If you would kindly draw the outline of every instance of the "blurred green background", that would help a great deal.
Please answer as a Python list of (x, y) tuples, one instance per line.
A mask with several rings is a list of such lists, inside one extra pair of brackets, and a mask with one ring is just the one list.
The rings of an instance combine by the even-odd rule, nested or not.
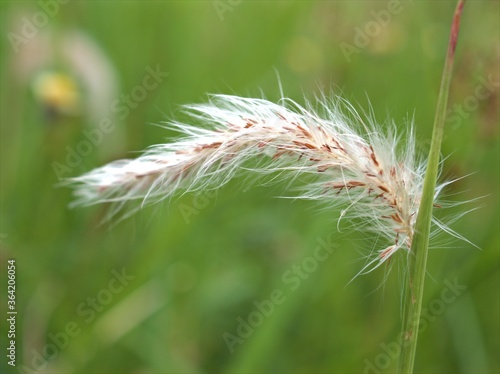
[[(307, 202), (275, 198), (284, 194), (284, 185), (248, 187), (237, 179), (210, 196), (185, 195), (143, 210), (116, 225), (101, 223), (107, 207), (69, 209), (71, 190), (57, 186), (60, 178), (75, 176), (114, 159), (136, 156), (135, 152), (176, 135), (155, 125), (179, 115), (182, 104), (206, 101), (208, 92), (280, 98), (278, 72), (285, 94), (301, 103), (322, 91), (341, 93), (359, 109), (368, 109), (368, 97), (382, 126), (389, 116), (403, 128), (414, 115), (420, 151), (427, 152), (454, 1), (403, 1), (399, 2), (368, 1), (70, 1), (64, 4), (48, 1), (1, 1), (1, 112), (0, 237), (1, 295), (1, 371), (11, 373), (358, 373), (395, 372), (395, 342), (400, 330), (403, 256), (390, 268), (381, 268), (349, 283), (363, 265), (363, 254), (377, 244), (375, 237), (351, 231), (345, 222), (337, 233), (338, 210), (324, 210)], [(445, 220), (477, 207), (451, 227), (482, 249), (442, 234), (434, 239), (430, 253), (422, 325), (415, 370), (419, 373), (498, 373), (500, 369), (499, 172), (499, 1), (469, 1), (465, 8), (450, 98), (450, 112), (443, 149), (443, 179), (466, 177), (451, 185), (446, 192), (453, 201), (480, 200), (436, 213)], [(17, 281), (16, 369), (8, 365), (6, 320), (7, 259), (16, 259)], [(328, 242), (334, 253), (290, 287), (286, 277), (312, 255), (320, 242)], [(282, 302), (259, 321), (257, 304), (265, 304), (274, 289), (285, 291)], [(253, 314), (255, 327), (229, 349), (224, 337), (238, 336), (238, 327)], [(88, 148), (88, 134), (108, 118), (114, 128)], [(142, 87), (149, 68), (167, 73), (151, 90)]]

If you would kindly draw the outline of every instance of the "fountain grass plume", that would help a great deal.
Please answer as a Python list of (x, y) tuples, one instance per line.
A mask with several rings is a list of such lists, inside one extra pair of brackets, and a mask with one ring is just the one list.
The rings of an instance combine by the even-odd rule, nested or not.
[[(415, 142), (412, 123), (404, 136), (397, 135), (396, 126), (391, 122), (384, 129), (371, 118), (364, 120), (349, 103), (339, 97), (319, 98), (315, 107), (311, 103), (302, 106), (285, 97), (276, 103), (261, 99), (224, 95), (213, 95), (206, 104), (185, 106), (191, 123), (170, 122), (166, 127), (180, 132), (184, 136), (170, 143), (154, 145), (137, 158), (113, 162), (69, 181), (75, 188), (76, 199), (72, 205), (89, 205), (101, 203), (113, 203), (107, 218), (112, 217), (123, 210), (129, 201), (138, 200), (141, 204), (129, 209), (127, 215), (145, 204), (160, 201), (176, 194), (218, 188), (237, 175), (250, 176), (246, 181), (254, 180), (258, 177), (272, 176), (273, 181), (285, 178), (306, 180), (296, 197), (345, 207), (340, 217), (360, 218), (358, 226), (363, 231), (370, 230), (388, 239), (386, 244), (371, 256), (363, 270), (372, 269), (388, 260), (401, 249), (408, 251), (412, 246), (415, 224), (420, 204), (425, 170), (425, 161), (418, 158), (415, 151)], [(436, 199), (442, 189), (439, 185), (433, 194)]]

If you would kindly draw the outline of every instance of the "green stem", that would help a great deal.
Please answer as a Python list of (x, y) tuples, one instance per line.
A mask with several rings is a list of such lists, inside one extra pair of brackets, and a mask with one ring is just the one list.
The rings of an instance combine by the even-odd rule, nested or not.
[(440, 157), (440, 151), (443, 135), (447, 104), (455, 52), (457, 42), (460, 20), (465, 0), (459, 0), (454, 15), (438, 100), (431, 144), (421, 201), (415, 227), (415, 232), (409, 257), (409, 283), (405, 292), (405, 308), (403, 319), (401, 353), (398, 366), (398, 373), (411, 374), (413, 370), (417, 345), (424, 286), (433, 204)]

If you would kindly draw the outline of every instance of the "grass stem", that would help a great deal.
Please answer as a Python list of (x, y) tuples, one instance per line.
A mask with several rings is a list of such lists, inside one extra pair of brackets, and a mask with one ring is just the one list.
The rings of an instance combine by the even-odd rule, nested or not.
[(448, 47), (437, 105), (430, 151), (428, 160), (428, 164), (424, 182), (423, 192), (415, 228), (415, 232), (409, 257), (409, 280), (405, 294), (405, 308), (403, 319), (401, 355), (399, 359), (398, 373), (405, 374), (413, 373), (414, 364), (418, 338), (418, 334), (424, 287), (432, 213), (440, 156), (440, 150), (443, 136), (449, 90), (461, 15), (465, 0), (459, 0), (454, 14)]

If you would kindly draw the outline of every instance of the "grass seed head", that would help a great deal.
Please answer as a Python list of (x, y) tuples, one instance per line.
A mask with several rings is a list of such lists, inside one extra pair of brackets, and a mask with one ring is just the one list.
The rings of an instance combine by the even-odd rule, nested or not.
[[(115, 204), (110, 213), (110, 218), (122, 210), (127, 201), (140, 200), (142, 204), (156, 202), (170, 197), (177, 192), (190, 192), (220, 187), (235, 176), (251, 173), (258, 176), (279, 175), (293, 180), (300, 176), (307, 177), (308, 182), (301, 186), (297, 198), (320, 201), (327, 204), (347, 206), (340, 216), (361, 219), (360, 229), (372, 231), (386, 238), (388, 244), (372, 257), (367, 266), (372, 268), (385, 262), (400, 249), (410, 250), (420, 201), (425, 169), (424, 160), (418, 160), (415, 154), (415, 143), (411, 126), (404, 139), (395, 135), (396, 129), (392, 123), (384, 130), (372, 120), (364, 121), (351, 105), (339, 98), (321, 99), (315, 109), (311, 105), (301, 106), (288, 98), (276, 103), (261, 99), (214, 94), (206, 104), (185, 106), (193, 122), (202, 123), (202, 127), (176, 122), (171, 123), (166, 127), (179, 131), (184, 136), (171, 143), (152, 146), (136, 159), (116, 161), (70, 180), (77, 198), (73, 205), (88, 205), (107, 202)], [(257, 164), (247, 168), (249, 161), (255, 159)]]

